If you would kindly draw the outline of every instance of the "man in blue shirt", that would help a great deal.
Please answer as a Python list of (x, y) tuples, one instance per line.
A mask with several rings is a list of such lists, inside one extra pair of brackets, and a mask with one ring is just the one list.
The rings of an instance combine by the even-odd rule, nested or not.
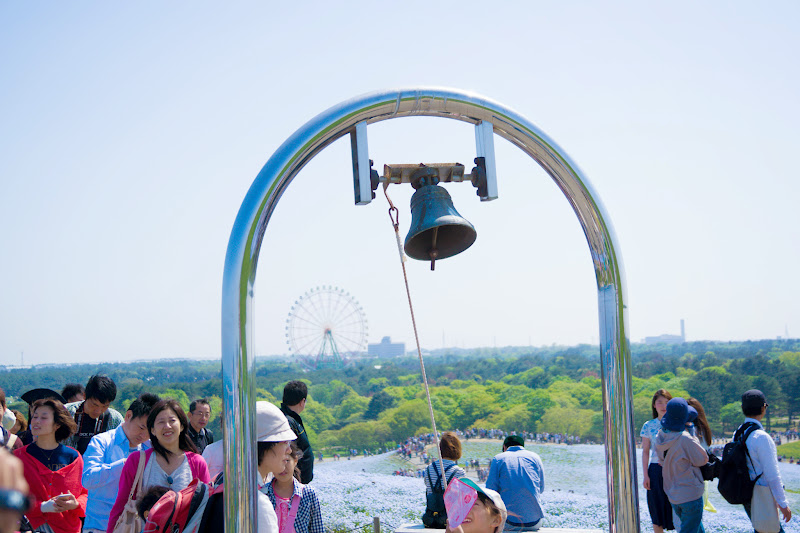
[(540, 498), (544, 488), (544, 469), (539, 455), (524, 448), (524, 440), (521, 436), (513, 435), (506, 438), (503, 445), (503, 451), (492, 459), (487, 480), (485, 486), (498, 492), (506, 506), (508, 515), (504, 531), (535, 531), (539, 529), (543, 515)]
[(84, 466), (82, 477), (82, 484), (89, 491), (83, 533), (105, 533), (110, 513), (117, 496), (121, 473), (126, 459), (131, 453), (149, 448), (149, 435), (146, 424), (148, 416), (154, 404), (159, 401), (159, 397), (153, 394), (145, 393), (132, 402), (124, 418), (124, 422), (116, 428), (96, 435), (92, 437), (83, 456)]

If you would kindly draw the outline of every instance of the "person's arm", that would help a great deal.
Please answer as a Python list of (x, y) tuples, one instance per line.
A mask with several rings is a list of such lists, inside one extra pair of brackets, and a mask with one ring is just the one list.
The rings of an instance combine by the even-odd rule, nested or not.
[(425, 483), (426, 491), (426, 495), (432, 493), (432, 491), (431, 478), (429, 474), (431, 466), (428, 466), (423, 473), (424, 485)]
[(133, 453), (127, 459), (121, 473), (117, 495), (115, 502), (110, 513), (107, 530), (112, 532), (128, 500), (133, 483), (136, 474), (139, 461), (142, 453)]
[(708, 455), (706, 451), (695, 436), (684, 434), (683, 437), (685, 440), (685, 446), (686, 452), (691, 464), (696, 467), (704, 466), (708, 461)]
[(497, 461), (493, 458), (491, 462), (487, 479), (485, 484), (486, 488), (493, 490), (498, 491), (499, 487), (498, 478), (499, 473), (498, 472), (499, 467), (497, 465)]
[[(763, 471), (763, 479), (766, 481), (779, 508), (784, 509), (788, 509), (788, 503), (778, 467), (776, 447), (771, 437), (766, 433), (763, 435), (758, 435), (761, 439), (749, 439), (749, 442), (756, 440), (756, 445), (753, 450), (749, 450), (751, 455), (756, 454)], [(791, 510), (788, 515), (791, 516)]]
[[(24, 475), (24, 468), (21, 460), (10, 453), (8, 453), (0, 447), (0, 489), (10, 491), (19, 497), (24, 498), (28, 496), (29, 487)], [(0, 508), (0, 533), (10, 533), (17, 530), (15, 526), (20, 518), (22, 514), (12, 509), (8, 509)]]
[(536, 463), (539, 469), (540, 483), (540, 489), (543, 494), (545, 490), (545, 476), (543, 464), (540, 459), (536, 458)]
[(125, 458), (109, 463), (105, 463), (105, 457), (106, 445), (110, 446), (114, 443), (104, 443), (105, 439), (100, 437), (105, 434), (100, 434), (93, 437), (88, 445), (83, 457), (83, 472), (81, 480), (83, 487), (90, 490), (94, 490), (118, 479), (125, 463)]
[(205, 460), (201, 455), (190, 452), (186, 452), (189, 454), (188, 458), (193, 476), (203, 482), (208, 483), (211, 481), (207, 464)]
[(643, 486), (646, 490), (650, 490), (650, 482), (648, 469), (649, 467), (649, 462), (651, 451), (651, 443), (650, 438), (646, 437), (642, 437), (642, 457), (643, 479)]

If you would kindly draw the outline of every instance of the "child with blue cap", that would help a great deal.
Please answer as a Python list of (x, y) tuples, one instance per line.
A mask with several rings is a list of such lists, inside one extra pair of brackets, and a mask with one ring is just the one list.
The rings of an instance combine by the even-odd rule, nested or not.
[(659, 461), (662, 465), (664, 489), (681, 523), (681, 533), (704, 533), (702, 522), (704, 481), (699, 467), (705, 465), (708, 459), (706, 451), (696, 438), (687, 429), (687, 425), (697, 417), (697, 412), (682, 398), (673, 398), (667, 404), (666, 413), (661, 420), (661, 430), (656, 438), (655, 445)]

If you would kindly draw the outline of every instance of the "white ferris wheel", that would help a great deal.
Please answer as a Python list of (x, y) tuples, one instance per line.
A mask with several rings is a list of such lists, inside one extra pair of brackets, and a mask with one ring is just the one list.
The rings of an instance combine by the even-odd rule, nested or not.
[(343, 366), (347, 359), (361, 354), (366, 350), (368, 329), (366, 317), (362, 307), (354, 297), (339, 287), (331, 286), (318, 286), (307, 291), (294, 302), (286, 320), (286, 341), (291, 353), (313, 368)]

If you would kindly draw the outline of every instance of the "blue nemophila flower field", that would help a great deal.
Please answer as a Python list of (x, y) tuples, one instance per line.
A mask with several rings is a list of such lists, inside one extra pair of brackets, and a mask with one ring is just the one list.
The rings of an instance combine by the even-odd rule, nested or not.
[[(424, 485), (421, 479), (390, 475), (394, 470), (410, 466), (391, 454), (349, 461), (325, 461), (315, 465), (315, 477), (313, 484), (319, 496), (322, 508), (323, 520), (327, 528), (340, 532), (355, 530), (372, 532), (373, 517), (378, 516), (385, 531), (391, 531), (402, 524), (419, 522), (425, 506)], [(542, 501), (546, 514), (544, 526), (608, 530), (608, 505), (606, 495), (605, 460), (603, 447), (598, 445), (561, 445), (539, 446), (528, 446), (541, 455), (545, 466), (546, 490)], [(741, 506), (731, 506), (724, 501), (713, 483), (710, 492), (710, 499), (718, 513), (704, 512), (703, 522), (707, 531), (730, 533), (750, 533), (752, 528)], [(800, 509), (800, 465), (781, 463), (780, 467), (791, 507), (795, 510)], [(484, 464), (499, 450), (500, 443), (465, 442), (463, 460), (477, 458)], [(639, 501), (641, 531), (652, 531), (644, 490), (639, 486)], [(785, 531), (799, 531), (794, 518)]]

